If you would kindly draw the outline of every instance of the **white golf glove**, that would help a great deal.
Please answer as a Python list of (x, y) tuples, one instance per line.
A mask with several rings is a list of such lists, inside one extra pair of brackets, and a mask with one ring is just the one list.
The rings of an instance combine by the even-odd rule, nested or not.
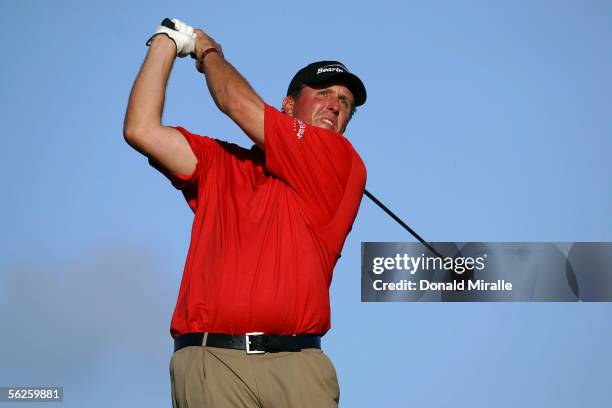
[(164, 19), (161, 25), (157, 27), (153, 36), (147, 41), (146, 45), (149, 46), (153, 38), (157, 35), (162, 34), (166, 34), (175, 42), (177, 51), (177, 56), (182, 58), (195, 53), (195, 38), (196, 36), (192, 27), (177, 19)]

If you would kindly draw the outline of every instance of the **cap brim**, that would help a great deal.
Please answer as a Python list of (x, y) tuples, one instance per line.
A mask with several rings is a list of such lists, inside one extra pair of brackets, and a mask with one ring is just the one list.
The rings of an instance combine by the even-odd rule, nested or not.
[(367, 96), (365, 87), (361, 80), (354, 74), (346, 72), (330, 72), (329, 75), (320, 75), (316, 81), (310, 81), (305, 85), (315, 85), (333, 81), (337, 81), (343, 83), (353, 94), (355, 101), (355, 106), (360, 106), (365, 103)]

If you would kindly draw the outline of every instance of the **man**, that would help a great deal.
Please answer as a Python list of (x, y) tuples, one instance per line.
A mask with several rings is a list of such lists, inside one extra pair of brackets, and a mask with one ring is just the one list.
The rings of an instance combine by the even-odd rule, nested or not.
[[(171, 328), (176, 348), (170, 364), (173, 407), (336, 407), (340, 396), (334, 366), (320, 348), (320, 337), (330, 329), (329, 288), (334, 268), (358, 210), (365, 185), (365, 166), (343, 134), (356, 106), (364, 104), (367, 95), (361, 81), (338, 62), (324, 61), (309, 65), (298, 72), (292, 80), (282, 106), (284, 114), (265, 104), (236, 70), (224, 59), (221, 47), (204, 32), (174, 19), (175, 30), (160, 26), (148, 43), (150, 48), (132, 89), (124, 125), (124, 138), (180, 189), (195, 214), (190, 245)], [(197, 69), (205, 75), (210, 93), (220, 110), (237, 123), (255, 144), (251, 150), (161, 124), (165, 87), (175, 58), (193, 54)]]

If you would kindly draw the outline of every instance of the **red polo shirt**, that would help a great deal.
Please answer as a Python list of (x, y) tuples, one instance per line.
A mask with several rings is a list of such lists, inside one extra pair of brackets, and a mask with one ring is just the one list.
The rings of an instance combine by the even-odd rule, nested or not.
[(193, 175), (166, 174), (176, 188), (180, 189), (195, 214), (189, 249), (171, 327), (172, 337), (192, 332), (210, 332), (240, 334), (256, 331), (272, 334), (325, 334), (330, 327), (329, 289), (333, 270), (358, 210), (365, 186), (366, 171), (362, 161), (347, 139), (338, 133), (306, 124), (265, 105), (265, 154), (255, 146), (248, 150), (233, 144), (193, 134), (179, 127), (198, 160)]

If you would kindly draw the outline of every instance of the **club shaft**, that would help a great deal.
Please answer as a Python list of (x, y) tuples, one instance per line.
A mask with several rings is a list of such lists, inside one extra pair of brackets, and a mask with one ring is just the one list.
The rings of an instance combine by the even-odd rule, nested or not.
[(387, 214), (412, 235), (435, 255), (440, 258), (446, 258), (441, 254), (431, 245), (426, 241), (417, 233), (396, 215), (379, 200), (372, 194), (366, 189), (363, 193), (383, 210)]

